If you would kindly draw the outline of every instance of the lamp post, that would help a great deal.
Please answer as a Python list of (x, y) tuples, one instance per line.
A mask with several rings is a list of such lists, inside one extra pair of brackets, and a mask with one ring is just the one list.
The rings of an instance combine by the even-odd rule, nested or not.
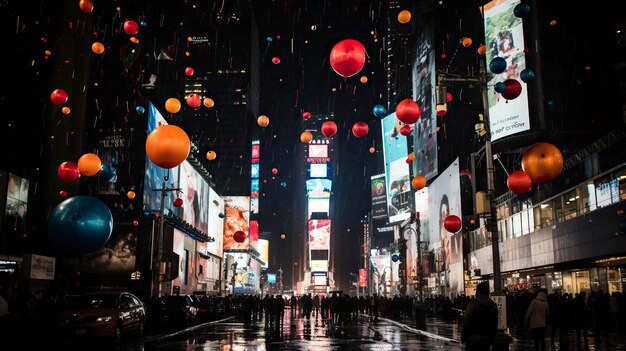
[[(169, 175), (166, 175), (162, 183), (162, 187), (159, 189), (152, 189), (152, 191), (161, 191), (161, 200), (159, 212), (158, 223), (159, 229), (157, 243), (157, 257), (153, 264), (153, 288), (152, 295), (157, 298), (160, 296), (162, 284), (161, 279), (161, 264), (163, 260), (164, 252), (163, 253), (164, 247), (163, 243), (164, 239), (165, 213), (164, 212), (165, 201), (168, 192), (179, 191), (181, 188), (166, 188), (166, 183), (169, 179)], [(165, 276), (169, 276), (169, 265), (164, 272)]]

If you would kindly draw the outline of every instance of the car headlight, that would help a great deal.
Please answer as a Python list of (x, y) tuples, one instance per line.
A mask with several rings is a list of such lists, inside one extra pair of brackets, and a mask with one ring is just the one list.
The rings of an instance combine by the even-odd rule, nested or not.
[(108, 316), (106, 317), (98, 317), (96, 321), (97, 322), (108, 322), (112, 320), (112, 317)]

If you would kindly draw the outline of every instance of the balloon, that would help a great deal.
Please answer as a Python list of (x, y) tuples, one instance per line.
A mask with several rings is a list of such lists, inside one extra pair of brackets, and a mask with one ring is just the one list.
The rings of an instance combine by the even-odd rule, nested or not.
[(242, 231), (237, 231), (233, 234), (233, 238), (237, 243), (241, 243), (245, 242), (246, 238), (246, 234)]
[(181, 108), (181, 104), (179, 100), (176, 98), (170, 98), (166, 100), (165, 105), (165, 109), (169, 112), (173, 114), (179, 112)]
[(529, 82), (529, 81), (534, 79), (535, 77), (534, 71), (528, 68), (526, 68), (520, 72), (520, 79), (525, 82)]
[(263, 128), (268, 126), (270, 122), (270, 120), (267, 116), (263, 115), (262, 115), (258, 117), (257, 122), (260, 127), (264, 127)]
[(329, 138), (336, 134), (337, 130), (337, 125), (332, 121), (327, 121), (322, 124), (322, 128), (321, 129), (323, 134), (328, 138)]
[(124, 23), (123, 28), (123, 30), (129, 35), (134, 35), (138, 33), (139, 26), (138, 25), (135, 21), (129, 20), (128, 20)]
[(501, 57), (496, 57), (492, 59), (492, 60), (489, 64), (489, 68), (494, 74), (498, 74), (501, 73), (505, 71), (507, 67), (507, 63), (505, 59)]
[(391, 256), (391, 260), (394, 262), (398, 262), (400, 257), (399, 256), (398, 254), (394, 254)]
[(404, 126), (400, 128), (400, 134), (404, 136), (408, 136), (409, 135), (411, 131), (411, 127), (408, 125), (404, 125)]
[(133, 36), (128, 39), (132, 42), (132, 43), (137, 44), (139, 43), (139, 39), (136, 37)]
[(528, 192), (532, 187), (532, 181), (529, 175), (522, 171), (514, 171), (508, 176), (507, 181), (507, 187), (514, 193), (518, 195), (524, 194)]
[(452, 101), (453, 99), (453, 97), (451, 93), (447, 92), (446, 93), (446, 102), (448, 103)]
[(408, 98), (401, 101), (396, 107), (396, 115), (397, 119), (406, 124), (412, 124), (418, 121), (421, 115), (421, 110), (419, 106), (416, 102), (409, 98)]
[(336, 44), (331, 51), (330, 56), (330, 62), (331, 66), (336, 73), (344, 77), (349, 77), (358, 73), (363, 67), (365, 63), (365, 48), (361, 43), (353, 39), (346, 39)]
[(385, 107), (381, 104), (378, 104), (373, 107), (373, 113), (376, 117), (381, 118), (385, 117), (385, 116), (387, 112)]
[(538, 184), (547, 182), (557, 177), (560, 173), (563, 167), (563, 158), (559, 149), (555, 146), (548, 143), (541, 142), (532, 145), (524, 152), (522, 160), (522, 168), (524, 172), (526, 172), (533, 182)]
[(306, 131), (302, 133), (300, 137), (301, 142), (305, 143), (309, 143), (312, 140), (313, 136), (310, 132)]
[(520, 3), (514, 7), (514, 15), (519, 18), (527, 16), (530, 12), (530, 5), (524, 3)]
[(65, 106), (61, 109), (61, 110), (63, 114), (67, 115), (71, 113), (71, 109), (69, 107)]
[(181, 207), (183, 204), (183, 199), (181, 198), (175, 198), (173, 202), (173, 206), (177, 208)]
[(286, 235), (285, 234), (281, 234), (280, 237), (283, 241), (286, 237)]
[(504, 98), (508, 100), (512, 100), (516, 98), (521, 94), (522, 88), (521, 84), (515, 79), (508, 79), (504, 81), (504, 83), (506, 87), (505, 91), (500, 94), (504, 97)]
[(80, 0), (79, 3), (79, 8), (85, 13), (90, 13), (93, 11), (94, 7), (94, 6), (91, 0)]
[(367, 83), (368, 79), (366, 76), (362, 76), (361, 78), (360, 76), (360, 82), (364, 84)]
[(212, 108), (214, 106), (214, 102), (213, 99), (206, 97), (208, 98), (204, 98), (203, 102), (204, 106), (208, 108)]
[(272, 174), (276, 175), (278, 173), (278, 169), (276, 168), (272, 168), (271, 173), (272, 171)]
[(408, 154), (407, 158), (412, 161), (416, 159), (416, 158), (415, 154), (411, 153), (409, 154)]
[(80, 172), (77, 165), (72, 162), (64, 162), (59, 165), (57, 170), (57, 174), (60, 179), (65, 182), (75, 182), (80, 176)]
[(279, 64), (280, 64), (281, 61), (279, 57), (273, 57), (272, 59), (272, 63), (276, 65)]
[(96, 155), (92, 153), (86, 153), (79, 158), (78, 163), (78, 168), (81, 174), (88, 177), (96, 175), (102, 168), (102, 164), (100, 158)]
[(136, 112), (140, 114), (143, 114), (145, 112), (145, 108), (142, 106), (137, 106), (136, 108)]
[(59, 196), (65, 198), (67, 196), (67, 192), (63, 190), (62, 190), (60, 191), (59, 192)]
[(188, 106), (196, 109), (199, 108), (202, 103), (201, 98), (198, 94), (193, 93), (186, 97), (186, 102)]
[(302, 116), (305, 120), (311, 117), (311, 113), (309, 112), (304, 112), (303, 111)]
[(556, 20), (552, 20), (548, 23), (552, 26), (554, 26), (558, 23), (557, 22)]
[(458, 232), (461, 228), (462, 226), (462, 222), (460, 218), (458, 216), (454, 215), (448, 215), (444, 220), (444, 228), (449, 232), (454, 233)]
[(463, 38), (461, 42), (464, 47), (468, 47), (472, 45), (472, 39), (468, 37), (464, 37), (466, 38)]
[(152, 131), (148, 136), (146, 140), (146, 152), (149, 159), (156, 165), (162, 168), (171, 169), (181, 164), (188, 157), (190, 150), (190, 140), (186, 132), (180, 128), (174, 125), (161, 125)]
[(128, 191), (127, 193), (127, 197), (132, 200), (133, 199), (136, 197), (136, 193), (133, 191)]
[(267, 38), (266, 36), (266, 41), (271, 42), (273, 41), (273, 38), (269, 36)]
[(133, 222), (133, 226), (137, 227), (139, 225), (139, 221), (135, 220)]
[(192, 76), (194, 73), (194, 69), (191, 67), (186, 67), (185, 72), (186, 75), (188, 76)]
[(426, 185), (426, 178), (420, 175), (413, 177), (412, 181), (411, 182), (412, 185), (415, 190), (419, 190), (423, 189)]
[(352, 130), (353, 135), (357, 137), (357, 138), (361, 138), (367, 135), (369, 128), (367, 124), (368, 123), (360, 122), (361, 121), (357, 122), (353, 125)]
[(374, 147), (370, 147), (369, 150), (369, 152), (373, 154), (374, 152), (375, 154), (375, 150), (376, 151)]
[(96, 54), (103, 54), (105, 50), (105, 48), (103, 44), (99, 42), (94, 42), (91, 48), (93, 53), (94, 52)]
[(494, 90), (499, 93), (504, 93), (506, 91), (506, 87), (505, 83), (501, 82), (499, 82), (494, 85)]
[(477, 51), (479, 55), (485, 55), (486, 53), (486, 49), (487, 51), (486, 45), (482, 44), (478, 47)]
[(215, 151), (208, 151), (206, 155), (206, 158), (211, 161), (216, 159), (217, 155)]
[(62, 89), (56, 89), (51, 93), (50, 98), (52, 103), (56, 105), (61, 105), (65, 104), (68, 100), (68, 96), (67, 92)]
[(411, 13), (407, 10), (403, 10), (399, 12), (397, 18), (400, 23), (404, 24), (408, 23), (411, 19)]
[(220, 218), (225, 218), (225, 214), (223, 213), (219, 213), (218, 216)]
[(113, 218), (109, 209), (102, 201), (96, 198), (87, 196), (76, 196), (65, 200), (58, 205), (52, 210), (48, 219), (48, 235), (51, 242), (56, 249), (61, 253), (68, 256), (76, 256), (95, 251), (101, 248), (108, 240), (113, 228)]

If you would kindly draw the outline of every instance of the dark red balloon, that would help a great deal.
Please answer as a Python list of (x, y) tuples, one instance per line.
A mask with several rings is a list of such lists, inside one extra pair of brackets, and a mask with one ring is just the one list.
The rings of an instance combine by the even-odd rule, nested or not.
[(303, 118), (306, 119), (310, 118), (311, 117), (311, 113), (309, 112), (303, 112), (302, 115)]
[(139, 225), (139, 221), (135, 220), (133, 222), (133, 226), (137, 227)]
[(323, 134), (328, 138), (329, 138), (336, 134), (337, 130), (337, 125), (332, 121), (328, 121), (324, 122), (321, 129)]
[(246, 234), (242, 231), (237, 231), (233, 234), (233, 238), (237, 243), (241, 243), (245, 242), (246, 238)]
[(409, 135), (411, 131), (411, 127), (408, 125), (404, 125), (404, 126), (400, 128), (400, 134), (404, 135), (402, 136), (407, 136)]
[(522, 171), (514, 171), (508, 176), (507, 181), (507, 187), (514, 193), (519, 195), (527, 193), (532, 187), (532, 181), (530, 177), (526, 172)]
[(279, 57), (273, 57), (272, 59), (272, 63), (278, 65), (276, 64), (280, 64), (281, 61)]
[(70, 162), (64, 162), (59, 165), (57, 171), (58, 177), (65, 182), (75, 182), (80, 176), (80, 172), (76, 163)]
[(51, 93), (50, 98), (52, 103), (56, 105), (61, 105), (65, 104), (68, 100), (68, 96), (67, 92), (62, 89), (56, 89)]
[(272, 168), (271, 173), (272, 171), (272, 174), (276, 175), (278, 173), (278, 169), (276, 168)]
[(138, 33), (139, 28), (138, 24), (134, 21), (130, 20), (128, 20), (124, 23), (123, 27), (124, 31), (129, 35), (134, 35)]
[(63, 190), (59, 191), (59, 196), (64, 198), (65, 197), (67, 196), (67, 192)]
[(358, 73), (364, 66), (366, 57), (364, 46), (356, 40), (352, 39), (346, 39), (336, 44), (331, 51), (330, 56), (330, 62), (331, 66), (336, 73), (344, 77), (349, 77)]
[(408, 98), (401, 101), (396, 107), (396, 115), (397, 119), (406, 124), (412, 124), (418, 121), (421, 115), (421, 110), (419, 106), (416, 102), (409, 98)]
[(183, 204), (183, 199), (181, 198), (176, 198), (173, 202), (174, 207), (178, 207), (177, 208), (182, 206)]
[(504, 81), (504, 83), (506, 87), (505, 92), (501, 93), (502, 97), (503, 97), (508, 100), (512, 100), (516, 98), (521, 94), (522, 88), (521, 84), (515, 79), (508, 79)]
[(369, 130), (368, 124), (360, 121), (354, 124), (352, 128), (352, 132), (357, 138), (361, 138), (367, 135)]
[(449, 232), (454, 233), (458, 232), (461, 228), (462, 226), (462, 222), (460, 218), (458, 216), (454, 215), (448, 215), (444, 220), (444, 228)]
[(187, 105), (193, 108), (199, 108), (202, 103), (202, 99), (201, 98), (198, 94), (192, 93), (186, 99), (186, 101)]

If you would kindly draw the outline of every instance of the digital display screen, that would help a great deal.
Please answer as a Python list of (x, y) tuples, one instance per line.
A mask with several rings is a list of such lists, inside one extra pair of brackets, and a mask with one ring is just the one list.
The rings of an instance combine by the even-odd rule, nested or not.
[(328, 145), (309, 145), (309, 150), (308, 148), (309, 156), (307, 157), (314, 158), (327, 158), (328, 156)]
[(263, 268), (267, 269), (269, 264), (269, 241), (265, 239), (259, 239), (258, 242), (257, 250), (260, 254), (259, 258), (264, 262)]
[(323, 163), (319, 164), (310, 164), (310, 177), (313, 178), (326, 178), (327, 176), (328, 171), (327, 164)]
[(277, 276), (276, 274), (270, 273), (271, 274), (267, 274), (267, 282), (270, 283), (276, 283)]
[(329, 214), (330, 200), (331, 199), (325, 198), (318, 199), (314, 198), (309, 198), (308, 203), (308, 216), (310, 217), (313, 212), (322, 212), (328, 214)]
[(405, 160), (408, 153), (407, 138), (401, 135), (395, 126), (398, 124), (395, 112), (382, 119), (383, 148), (384, 150), (386, 185), (387, 189), (387, 198), (388, 214), (390, 223), (394, 223), (402, 221), (410, 217), (413, 205), (411, 201), (411, 184), (409, 166)]
[(327, 261), (329, 257), (329, 251), (327, 250), (311, 250), (310, 256), (311, 254), (311, 260), (325, 260)]
[(332, 181), (328, 179), (311, 179), (306, 181), (307, 190), (307, 194), (309, 198), (329, 198), (331, 194), (332, 185)]
[(328, 270), (328, 261), (326, 260), (311, 260), (311, 271), (314, 272), (327, 272)]
[(309, 220), (308, 226), (309, 234), (309, 250), (328, 250), (330, 247), (331, 223), (331, 220), (327, 219), (322, 219), (320, 220)]
[[(249, 197), (242, 196), (238, 197), (224, 197), (225, 207), (224, 240), (224, 250), (235, 249), (242, 249), (247, 250), (250, 244), (249, 231), (250, 201)], [(244, 242), (240, 243), (235, 241), (233, 236), (236, 231), (242, 231), (246, 237)]]
[(260, 145), (256, 144), (258, 145), (252, 145), (251, 155), (251, 159), (259, 159), (260, 157)]
[(327, 285), (327, 279), (326, 275), (316, 275), (313, 277), (314, 281), (314, 285)]
[[(251, 184), (251, 192), (257, 192), (257, 196), (255, 197), (258, 197), (259, 185), (259, 179), (252, 179)], [(252, 194), (251, 196), (253, 196)]]
[(260, 178), (259, 177), (259, 164), (252, 164), (251, 167), (251, 178), (256, 179)]

